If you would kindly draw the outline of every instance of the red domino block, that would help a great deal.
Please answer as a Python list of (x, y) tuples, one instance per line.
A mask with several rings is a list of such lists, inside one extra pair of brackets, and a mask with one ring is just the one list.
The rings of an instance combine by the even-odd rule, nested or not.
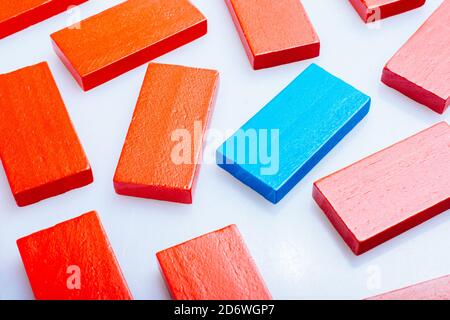
[(93, 211), (20, 239), (17, 243), (35, 298), (39, 300), (128, 300), (132, 298), (113, 251), (96, 212)]
[(0, 39), (6, 37), (51, 17), (67, 10), (71, 6), (72, 6), (81, 4), (89, 0), (0, 0)]
[(401, 289), (383, 294), (367, 299), (368, 300), (450, 300), (450, 275), (448, 275), (443, 277), (431, 280)]
[(43, 62), (33, 66), (28, 67), (6, 74), (0, 75), (0, 156), (13, 194), (18, 205), (23, 206), (87, 185), (93, 181), (91, 168), (67, 112), (63, 101), (47, 63)]
[(355, 254), (359, 255), (413, 227), (450, 208), (450, 128), (447, 123), (441, 122), (413, 136), (324, 178), (314, 183), (313, 196), (331, 222)]
[(84, 90), (89, 90), (168, 52), (199, 38), (207, 33), (207, 19), (187, 0), (128, 0), (99, 14), (82, 21), (79, 28), (66, 28), (51, 35), (56, 52), (76, 80)]
[(255, 70), (312, 58), (318, 56), (320, 52), (320, 41), (300, 1), (296, 0), (225, 0), (251, 63)]
[(362, 19), (367, 23), (376, 21), (405, 12), (411, 10), (415, 9), (425, 4), (425, 0), (349, 0)]
[(382, 82), (404, 94), (416, 101), (427, 106), (438, 113), (443, 113), (448, 107), (450, 103), (450, 64), (449, 60), (450, 54), (450, 1), (444, 1), (442, 4), (433, 14), (391, 59), (384, 68), (382, 78)]
[(225, 228), (204, 235), (157, 253), (157, 257), (165, 280), (173, 299), (180, 300), (270, 300), (271, 296), (263, 281), (251, 256), (236, 226), (232, 225)]
[(192, 203), (192, 196), (202, 152), (203, 138), (211, 115), (219, 79), (218, 71), (163, 64), (150, 64), (143, 85), (114, 177), (114, 186), (117, 194), (185, 203)]

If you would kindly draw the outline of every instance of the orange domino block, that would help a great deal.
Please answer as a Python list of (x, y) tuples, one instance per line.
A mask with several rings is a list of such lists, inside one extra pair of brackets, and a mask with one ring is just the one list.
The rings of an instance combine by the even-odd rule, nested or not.
[(0, 0), (0, 39), (6, 37), (60, 13), (65, 11), (72, 6), (81, 4), (89, 0)]
[(0, 156), (13, 194), (18, 205), (23, 206), (42, 200), (91, 183), (93, 179), (91, 168), (67, 112), (63, 101), (47, 63), (44, 62), (0, 76)]
[(299, 0), (225, 0), (251, 63), (255, 70), (312, 58), (320, 55), (320, 41), (313, 27), (303, 6)]
[(130, 300), (132, 297), (101, 223), (96, 212), (93, 211), (20, 239), (17, 243), (35, 298), (39, 300)]
[(401, 289), (386, 293), (367, 299), (368, 300), (450, 300), (450, 275), (448, 275), (443, 277), (431, 280), (414, 285)]
[(89, 90), (168, 52), (199, 38), (207, 33), (207, 19), (187, 0), (128, 0), (99, 14), (82, 21), (79, 28), (66, 28), (51, 35), (56, 52), (76, 80), (84, 90)]
[(415, 9), (424, 5), (427, 0), (350, 0), (351, 3), (360, 16), (364, 22), (368, 23), (377, 21), (381, 19), (387, 18), (407, 11)]
[(232, 225), (225, 228), (207, 234), (157, 253), (157, 258), (167, 285), (173, 298), (177, 300), (270, 300), (271, 296), (243, 240), (236, 226)]
[(203, 138), (210, 117), (219, 80), (218, 71), (163, 64), (150, 64), (148, 68), (132, 120), (114, 177), (114, 186), (117, 194), (185, 203), (192, 203), (192, 193), (202, 152)]

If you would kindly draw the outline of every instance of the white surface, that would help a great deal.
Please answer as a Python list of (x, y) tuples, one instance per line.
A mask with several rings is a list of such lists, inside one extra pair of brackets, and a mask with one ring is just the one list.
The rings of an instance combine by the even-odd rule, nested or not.
[[(2, 168), (0, 175), (0, 299), (33, 299), (32, 293), (15, 243), (16, 239), (91, 210), (98, 211), (133, 295), (138, 299), (165, 299), (169, 296), (159, 272), (155, 252), (191, 238), (233, 223), (237, 224), (274, 298), (280, 299), (329, 298), (358, 299), (450, 273), (450, 220), (446, 212), (359, 257), (354, 256), (313, 201), (311, 195), (312, 183), (319, 178), (431, 125), (439, 121), (450, 120), (450, 112), (440, 116), (382, 84), (379, 79), (383, 65), (442, 1), (429, 0), (423, 8), (382, 21), (379, 30), (366, 26), (346, 0), (303, 0), (304, 4), (321, 39), (322, 50), (319, 58), (255, 72), (251, 68), (223, 0), (193, 0), (210, 22), (208, 35), (156, 60), (162, 62), (218, 69), (221, 74), (221, 87), (210, 127), (221, 131), (237, 129), (313, 61), (373, 97), (372, 109), (368, 116), (336, 147), (277, 205), (273, 205), (214, 165), (206, 164), (201, 168), (193, 206), (119, 196), (114, 193), (112, 179), (141, 85), (146, 67), (142, 66), (87, 93), (81, 90), (53, 52), (48, 35), (67, 25), (70, 15), (62, 14), (0, 41), (0, 73), (6, 72), (44, 60), (49, 63), (93, 169), (95, 182), (90, 185), (24, 208), (16, 207)], [(92, 0), (81, 6), (81, 17), (87, 17), (122, 1), (119, 0)]]

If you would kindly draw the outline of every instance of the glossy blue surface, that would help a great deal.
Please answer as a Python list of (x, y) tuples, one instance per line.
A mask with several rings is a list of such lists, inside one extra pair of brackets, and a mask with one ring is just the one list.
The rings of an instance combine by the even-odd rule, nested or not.
[(216, 155), (217, 164), (225, 170), (272, 202), (277, 203), (369, 112), (371, 98), (316, 65), (312, 64), (260, 111), (245, 124), (218, 149)]

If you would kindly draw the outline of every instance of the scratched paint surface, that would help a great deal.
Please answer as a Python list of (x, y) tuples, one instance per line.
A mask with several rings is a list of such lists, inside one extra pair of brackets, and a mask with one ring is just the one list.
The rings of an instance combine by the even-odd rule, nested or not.
[[(316, 65), (312, 64), (259, 112), (246, 123), (217, 150), (217, 161), (218, 165), (274, 203), (279, 201), (368, 113), (370, 104), (370, 98), (346, 83)], [(247, 140), (246, 135), (251, 135)]]
[(35, 298), (41, 300), (110, 300), (123, 299), (127, 300), (132, 298), (96, 211), (92, 211), (70, 220), (63, 222), (52, 227), (35, 233), (18, 240), (17, 243)]
[(179, 300), (264, 300), (271, 299), (271, 295), (267, 289), (247, 248), (236, 226), (232, 225), (222, 229), (212, 232), (157, 253), (157, 257), (167, 284), (173, 298)]

